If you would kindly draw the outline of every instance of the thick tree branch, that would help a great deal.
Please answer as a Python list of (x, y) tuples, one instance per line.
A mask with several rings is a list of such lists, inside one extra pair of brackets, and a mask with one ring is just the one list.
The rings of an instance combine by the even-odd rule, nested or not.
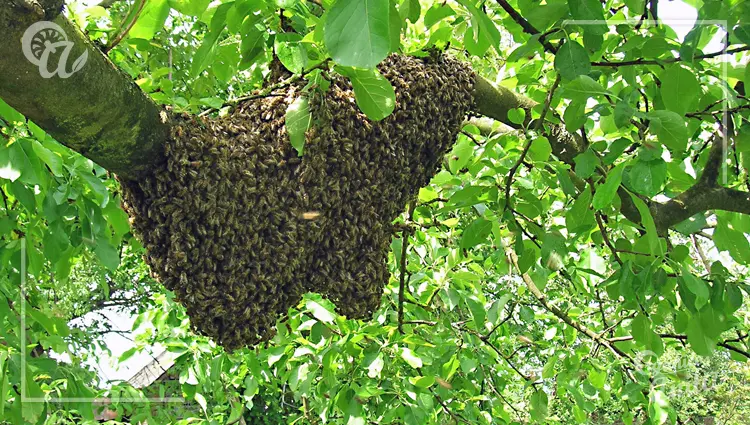
[[(169, 131), (166, 116), (160, 113), (160, 108), (143, 93), (130, 77), (115, 67), (103, 53), (93, 45), (83, 33), (59, 13), (60, 0), (41, 0), (37, 2), (44, 10), (32, 10), (18, 5), (13, 1), (0, 3), (0, 37), (4, 40), (0, 45), (0, 93), (1, 98), (60, 142), (91, 159), (103, 167), (125, 178), (135, 178), (158, 164), (163, 156), (163, 146)], [(68, 78), (61, 78), (56, 75), (50, 78), (42, 78), (39, 68), (25, 57), (22, 46), (22, 38), (27, 28), (36, 22), (50, 19), (62, 28), (68, 40), (72, 44), (65, 69), (70, 70), (76, 58), (87, 52), (88, 57), (83, 67)], [(58, 47), (48, 62), (50, 70), (55, 69), (65, 49)]]
[(671, 227), (701, 212), (713, 210), (720, 210), (736, 212), (750, 215), (750, 193), (718, 185), (718, 179), (722, 163), (723, 153), (723, 139), (717, 135), (713, 138), (707, 162), (697, 183), (681, 194), (665, 203), (655, 203), (650, 207), (658, 231), (664, 232)]
[[(694, 186), (666, 203), (652, 202), (649, 207), (658, 230), (662, 234), (668, 229), (698, 213), (713, 210), (731, 211), (750, 215), (750, 193), (719, 186), (717, 180), (721, 164), (722, 146), (721, 139), (717, 136), (712, 144), (708, 162), (700, 179)], [(508, 113), (512, 108), (524, 108), (527, 117), (531, 117), (531, 111), (538, 103), (503, 87), (496, 87), (479, 76), (475, 88), (475, 112), (497, 120), (513, 128), (520, 128), (518, 124), (511, 122), (508, 117)], [(586, 142), (576, 135), (570, 133), (561, 125), (551, 125), (546, 133), (554, 153), (558, 158), (572, 167), (576, 164), (573, 158), (587, 149)], [(617, 191), (621, 201), (621, 211), (626, 218), (635, 223), (641, 223), (640, 214), (632, 201), (628, 192), (622, 187)]]

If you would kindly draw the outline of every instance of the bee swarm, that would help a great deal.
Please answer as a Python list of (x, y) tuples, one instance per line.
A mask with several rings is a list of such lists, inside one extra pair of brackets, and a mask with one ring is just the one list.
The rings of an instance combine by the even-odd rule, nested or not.
[(380, 122), (371, 122), (356, 106), (350, 82), (336, 77), (325, 95), (312, 96), (310, 102), (314, 125), (307, 131), (304, 156), (299, 158), (289, 141), (284, 124), (285, 110), (300, 92), (302, 86), (290, 86), (284, 95), (257, 99), (240, 104), (230, 116), (214, 119), (176, 118), (166, 149), (167, 163), (148, 178), (137, 182), (123, 182), (124, 206), (133, 219), (133, 227), (146, 248), (148, 264), (161, 282), (186, 306), (193, 328), (229, 349), (255, 345), (274, 336), (276, 320), (299, 302), (305, 291), (321, 293), (337, 305), (338, 312), (351, 318), (367, 318), (378, 308), (388, 276), (387, 259), (394, 221), (407, 204), (437, 171), (442, 158), (453, 143), (472, 102), (473, 74), (468, 66), (444, 56), (421, 58), (392, 55), (378, 67), (395, 89), (397, 102), (394, 113)]

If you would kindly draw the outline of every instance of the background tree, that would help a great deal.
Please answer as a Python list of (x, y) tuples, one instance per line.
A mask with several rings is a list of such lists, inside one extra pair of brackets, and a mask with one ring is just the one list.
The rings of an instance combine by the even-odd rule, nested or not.
[[(700, 20), (720, 20), (727, 24), (694, 26), (681, 42), (672, 28), (660, 21), (658, 0), (478, 1), (275, 1), (144, 0), (109, 2), (91, 8), (49, 0), (14, 0), (1, 5), (0, 88), (3, 145), (0, 149), (2, 265), (0, 315), (0, 419), (12, 423), (78, 423), (92, 420), (95, 406), (85, 398), (108, 396), (120, 416), (134, 423), (250, 423), (254, 405), (278, 397), (290, 423), (659, 423), (686, 423), (712, 417), (731, 423), (744, 423), (750, 315), (746, 304), (750, 226), (748, 101), (746, 94), (750, 7), (741, 1), (693, 1)], [(279, 333), (268, 346), (229, 353), (189, 331), (187, 315), (170, 293), (148, 278), (140, 247), (119, 204), (119, 186), (110, 173), (135, 180), (158, 164), (169, 129), (157, 104), (193, 114), (224, 114), (248, 96), (272, 96), (279, 87), (263, 84), (274, 56), (298, 79), (315, 80), (353, 65), (374, 79), (374, 67), (391, 52), (418, 54), (429, 47), (445, 50), (470, 64), (481, 77), (475, 90), (477, 119), (469, 120), (441, 171), (400, 220), (405, 231), (393, 239), (390, 280), (381, 307), (371, 322), (345, 320), (322, 298), (311, 294), (278, 325)], [(101, 343), (102, 328), (68, 326), (69, 319), (121, 301), (137, 312), (135, 346), (122, 360), (157, 343), (178, 354), (179, 394), (199, 406), (155, 403), (125, 383), (102, 389), (76, 353)], [(67, 79), (44, 79), (22, 53), (20, 38), (31, 23), (47, 19), (60, 25), (73, 43), (71, 58), (88, 51), (86, 68)], [(393, 95), (380, 79), (377, 86), (354, 84), (359, 107), (376, 119)], [(20, 392), (37, 398), (75, 397), (72, 402), (21, 403)], [(26, 301), (26, 341), (21, 339), (22, 296)], [(26, 292), (21, 293), (22, 246), (27, 269)], [(717, 50), (706, 49), (721, 30), (727, 33)], [(62, 365), (51, 352), (69, 354), (73, 362)], [(570, 20), (610, 21), (585, 25)], [(700, 405), (689, 397), (701, 393)]]

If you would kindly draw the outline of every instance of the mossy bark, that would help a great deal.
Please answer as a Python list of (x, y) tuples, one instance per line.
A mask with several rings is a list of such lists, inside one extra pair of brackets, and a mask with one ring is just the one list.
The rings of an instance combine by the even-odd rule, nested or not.
[[(149, 99), (129, 77), (121, 71), (72, 24), (61, 14), (59, 0), (7, 0), (0, 5), (0, 68), (0, 97), (60, 142), (124, 178), (134, 179), (151, 169), (163, 158), (163, 146), (169, 131), (166, 116), (154, 102)], [(67, 64), (68, 69), (83, 52), (88, 52), (88, 59), (81, 69), (68, 78), (42, 78), (38, 67), (25, 58), (22, 46), (22, 37), (27, 28), (36, 22), (50, 20), (60, 26), (73, 46)], [(50, 69), (56, 68), (62, 48), (49, 59)]]

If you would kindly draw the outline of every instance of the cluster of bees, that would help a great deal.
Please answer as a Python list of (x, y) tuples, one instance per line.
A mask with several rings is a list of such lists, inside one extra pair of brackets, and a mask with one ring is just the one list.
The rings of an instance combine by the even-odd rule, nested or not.
[(228, 117), (203, 120), (187, 116), (175, 117), (171, 139), (166, 146), (167, 164), (139, 182), (123, 182), (124, 202), (134, 229), (148, 251), (146, 260), (157, 278), (185, 305), (193, 328), (228, 349), (255, 345), (274, 337), (276, 320), (297, 304), (305, 292), (319, 292), (335, 303), (339, 313), (351, 318), (369, 318), (380, 304), (383, 288), (388, 280), (387, 257), (393, 230), (392, 222), (437, 171), (443, 156), (452, 145), (472, 104), (473, 74), (467, 65), (439, 54), (424, 59), (393, 54), (378, 67), (396, 90), (396, 107), (393, 114), (378, 123), (368, 120), (355, 103), (351, 83), (337, 76), (324, 94), (310, 95), (314, 125), (307, 131), (304, 156), (300, 158), (290, 144), (284, 123), (286, 108), (300, 95), (301, 86), (290, 86), (283, 95), (251, 100), (239, 105)]

